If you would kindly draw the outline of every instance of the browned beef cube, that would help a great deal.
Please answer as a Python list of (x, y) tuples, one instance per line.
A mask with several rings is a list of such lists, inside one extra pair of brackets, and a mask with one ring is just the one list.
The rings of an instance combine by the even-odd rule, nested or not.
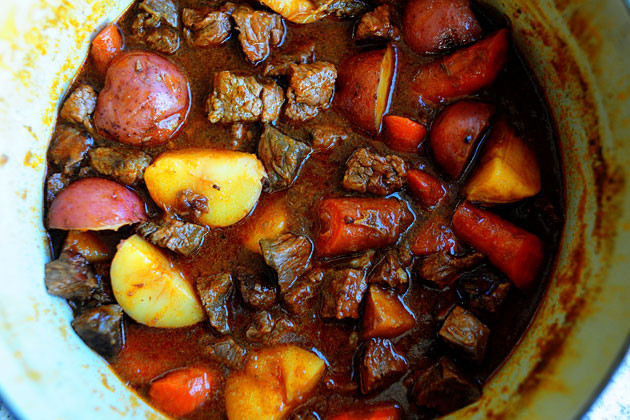
[(131, 27), (131, 32), (138, 40), (143, 41), (151, 48), (160, 52), (168, 54), (174, 53), (179, 48), (179, 14), (177, 6), (174, 1), (168, 0), (145, 0), (138, 5), (138, 12), (133, 21)]
[(182, 20), (185, 30), (188, 35), (192, 45), (199, 47), (209, 47), (218, 45), (226, 41), (230, 36), (232, 29), (232, 22), (230, 16), (231, 12), (229, 13), (223, 10), (216, 10), (202, 11), (186, 8), (182, 10)]
[(165, 54), (173, 54), (179, 47), (179, 34), (174, 30), (165, 26), (160, 26), (149, 33), (145, 39), (148, 46), (152, 49)]
[(435, 364), (424, 371), (419, 373), (414, 384), (412, 393), (415, 397), (415, 401), (419, 406), (432, 408), (444, 415), (463, 407), (476, 401), (481, 395), (479, 388), (462, 376), (451, 361), (443, 357)]
[(372, 266), (376, 252), (374, 250), (370, 249), (358, 255), (354, 256), (349, 259), (343, 259), (339, 261), (338, 265), (343, 268), (352, 268), (364, 270), (366, 271)]
[(110, 304), (87, 310), (82, 313), (73, 319), (72, 326), (75, 331), (88, 346), (101, 355), (106, 358), (112, 358), (118, 353), (122, 346), (123, 337), (122, 330), (122, 308), (118, 305), (114, 304)]
[(289, 87), (287, 90), (287, 105), (285, 108), (285, 115), (289, 118), (296, 121), (306, 121), (315, 117), (320, 110), (329, 108), (332, 99), (337, 73), (336, 67), (331, 63), (320, 61), (308, 64), (290, 65), (290, 74)]
[(482, 310), (494, 314), (505, 301), (511, 288), (510, 283), (494, 270), (485, 265), (483, 265), (478, 268), (470, 272), (462, 274), (458, 281), (458, 287), (462, 294), (468, 298), (468, 307), (475, 312)]
[(425, 257), (419, 265), (418, 270), (420, 277), (435, 284), (438, 288), (442, 289), (453, 284), (456, 280), (459, 273), (473, 267), (478, 264), (484, 259), (484, 255), (478, 252), (464, 256), (454, 256), (447, 252), (438, 252)]
[(358, 16), (368, 10), (368, 5), (364, 1), (358, 0), (336, 0), (331, 3), (328, 8), (330, 14), (343, 19), (349, 19), (354, 18)]
[(310, 240), (306, 237), (288, 233), (280, 236), (274, 239), (265, 239), (260, 241), (261, 248), (266, 264), (275, 270), (277, 274), (277, 278), (281, 293), (285, 293), (298, 277), (302, 275), (309, 266), (312, 253), (313, 246)]
[(99, 173), (113, 178), (122, 183), (129, 185), (133, 184), (143, 179), (144, 172), (151, 162), (151, 156), (139, 150), (132, 149), (105, 147), (99, 147), (89, 151), (90, 165)]
[(367, 394), (385, 388), (398, 379), (404, 374), (407, 368), (407, 363), (404, 357), (398, 353), (392, 343), (388, 339), (372, 338), (367, 344), (360, 366), (361, 392)]
[(293, 183), (299, 172), (300, 168), (311, 152), (311, 148), (304, 143), (295, 140), (269, 125), (265, 125), (264, 130), (260, 138), (258, 146), (258, 155), (264, 165), (267, 172), (269, 184), (268, 191), (274, 191), (287, 188)]
[(406, 166), (404, 160), (397, 156), (393, 155), (382, 156), (365, 148), (361, 148), (354, 152), (346, 164), (347, 168), (343, 180), (343, 186), (346, 190), (355, 191), (362, 193), (368, 192), (377, 195), (385, 196), (401, 189), (405, 182), (407, 173)]
[(92, 128), (92, 124), (90, 117), (93, 113), (96, 105), (97, 95), (93, 88), (86, 84), (81, 84), (68, 96), (60, 112), (60, 117), (68, 121), (83, 125), (88, 130)]
[(261, 342), (267, 344), (275, 344), (281, 342), (289, 335), (293, 334), (295, 329), (295, 325), (287, 316), (282, 314), (278, 315), (273, 315), (270, 313), (265, 311), (261, 311), (254, 314), (254, 322), (248, 328), (246, 332), (246, 337), (251, 340)]
[(495, 313), (498, 309), (506, 300), (511, 287), (509, 282), (505, 282), (498, 284), (493, 288), (488, 290), (486, 293), (472, 297), (469, 301), (470, 308), (474, 310), (484, 310), (491, 313)]
[(315, 43), (312, 39), (295, 46), (293, 49), (282, 53), (282, 55), (273, 58), (268, 61), (263, 71), (263, 75), (271, 77), (289, 76), (291, 70), (289, 65), (294, 64), (294, 65), (312, 63), (315, 58), (314, 54), (315, 50)]
[(48, 156), (50, 160), (54, 165), (62, 170), (64, 174), (71, 175), (78, 169), (93, 144), (92, 138), (79, 130), (73, 127), (65, 125), (59, 125), (56, 129), (48, 151)]
[(228, 300), (232, 290), (232, 278), (230, 274), (224, 273), (197, 278), (196, 286), (197, 290), (205, 311), (208, 316), (210, 324), (219, 332), (227, 335), (230, 331)]
[(205, 347), (206, 354), (215, 362), (237, 370), (243, 367), (246, 357), (247, 351), (231, 337), (229, 337), (217, 340), (211, 336), (205, 336), (200, 339), (200, 344)]
[(276, 291), (274, 287), (266, 282), (259, 274), (248, 271), (245, 267), (240, 266), (236, 268), (235, 275), (242, 298), (249, 306), (255, 309), (269, 309), (276, 303)]
[(474, 360), (479, 362), (483, 359), (490, 330), (470, 312), (457, 305), (448, 316), (439, 332), (440, 336), (449, 343), (463, 351)]
[(151, 21), (148, 23), (153, 27), (157, 27), (162, 22), (174, 28), (179, 27), (178, 16), (179, 15), (177, 5), (174, 0), (144, 0), (139, 4), (138, 8), (151, 16)]
[(321, 310), (321, 316), (325, 318), (334, 318), (339, 319), (350, 318), (359, 319), (359, 306), (368, 287), (364, 270), (348, 268), (349, 269), (331, 270), (326, 273), (326, 293), (322, 295), (324, 299)]
[(338, 127), (326, 125), (319, 125), (312, 130), (312, 146), (315, 151), (322, 152), (331, 149), (338, 142), (345, 140), (348, 136), (344, 130)]
[(324, 278), (324, 273), (320, 270), (314, 270), (309, 272), (296, 281), (283, 295), (283, 300), (288, 310), (295, 314), (299, 314), (309, 310), (318, 292), (320, 284), (321, 284)]
[(232, 16), (236, 24), (236, 28), (239, 32), (239, 40), (243, 51), (246, 57), (250, 62), (255, 64), (265, 60), (268, 56), (270, 51), (270, 45), (275, 47), (281, 44), (284, 39), (285, 29), (282, 17), (277, 14), (264, 11), (256, 11), (247, 5), (240, 5), (233, 11)]
[(396, 289), (399, 293), (403, 292), (407, 289), (409, 281), (409, 275), (405, 265), (401, 262), (397, 250), (389, 250), (383, 259), (379, 262), (371, 273), (368, 280), (369, 283), (377, 284)]
[(155, 221), (142, 222), (136, 229), (137, 233), (144, 237), (151, 242), (161, 247), (166, 248), (174, 252), (187, 256), (193, 254), (203, 243), (206, 232), (204, 227), (191, 223), (183, 222), (170, 217), (165, 217)]
[(400, 38), (400, 34), (398, 28), (395, 27), (392, 21), (392, 7), (388, 4), (383, 4), (372, 11), (363, 15), (358, 24), (355, 33), (355, 39), (369, 39), (373, 38), (392, 39), (396, 40)]
[(48, 293), (57, 296), (62, 297), (68, 300), (81, 301), (87, 300), (98, 287), (98, 283), (91, 267), (85, 258), (79, 253), (68, 251), (64, 251), (57, 260), (52, 261), (46, 264), (45, 269), (45, 283)]
[(261, 92), (262, 107), (262, 111), (260, 119), (263, 122), (272, 122), (278, 119), (281, 108), (284, 102), (284, 91), (279, 85), (272, 81), (263, 81), (262, 84), (263, 88)]

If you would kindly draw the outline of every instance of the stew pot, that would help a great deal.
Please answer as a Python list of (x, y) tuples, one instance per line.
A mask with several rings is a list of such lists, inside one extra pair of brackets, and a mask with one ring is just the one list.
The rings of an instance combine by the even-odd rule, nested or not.
[[(456, 418), (564, 419), (579, 416), (589, 405), (628, 346), (630, 310), (630, 95), (630, 13), (623, 0), (592, 1), (584, 0), (483, 0), (506, 14), (513, 24), (513, 38), (528, 59), (548, 97), (557, 125), (566, 180), (567, 220), (559, 256), (550, 287), (530, 328), (506, 362), (486, 386), (481, 401), (450, 416)], [(119, 418), (159, 418), (163, 417), (127, 389), (100, 358), (86, 347), (70, 328), (71, 313), (65, 302), (46, 294), (43, 279), (45, 263), (49, 257), (47, 241), (42, 222), (42, 186), (45, 170), (45, 154), (60, 99), (86, 55), (91, 36), (128, 7), (128, 0), (91, 0), (82, 2), (27, 0), (4, 0), (0, 22), (0, 146), (0, 259), (2, 263), (0, 283), (0, 396), (21, 419)]]

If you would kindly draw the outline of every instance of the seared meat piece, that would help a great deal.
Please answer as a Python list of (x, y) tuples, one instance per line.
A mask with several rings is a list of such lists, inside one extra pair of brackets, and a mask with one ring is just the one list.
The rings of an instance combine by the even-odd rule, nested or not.
[(362, 358), (360, 367), (361, 389), (362, 394), (367, 394), (385, 388), (402, 376), (407, 369), (407, 363), (404, 357), (398, 353), (392, 343), (388, 339), (376, 338), (372, 338), (368, 343)]
[(92, 349), (107, 359), (114, 357), (121, 349), (123, 340), (122, 327), (122, 318), (123, 312), (121, 307), (116, 304), (110, 304), (87, 310), (74, 318), (71, 324), (78, 336)]
[(388, 4), (379, 6), (371, 12), (364, 14), (358, 24), (355, 33), (355, 38), (360, 40), (363, 39), (379, 38), (396, 40), (400, 38), (400, 31), (392, 24), (392, 7)]
[(326, 272), (326, 292), (323, 296), (324, 299), (321, 310), (321, 316), (325, 318), (334, 318), (339, 319), (350, 318), (359, 319), (359, 313), (358, 309), (364, 294), (368, 287), (364, 270), (348, 268), (348, 269), (333, 270)]
[(396, 289), (400, 293), (404, 292), (407, 289), (409, 281), (409, 275), (406, 268), (408, 266), (403, 263), (399, 257), (399, 252), (396, 250), (389, 250), (384, 257), (376, 266), (369, 276), (368, 282)]
[(283, 300), (288, 310), (293, 313), (296, 314), (304, 313), (310, 309), (317, 294), (320, 286), (324, 278), (324, 273), (320, 270), (315, 270), (309, 272), (296, 281), (283, 295)]
[(195, 193), (189, 189), (179, 191), (176, 195), (176, 204), (174, 209), (180, 216), (198, 218), (209, 211), (207, 197), (200, 194)]
[(235, 275), (242, 298), (248, 305), (255, 309), (269, 309), (276, 303), (276, 291), (274, 287), (266, 283), (262, 277), (258, 274), (250, 272), (247, 268), (240, 266), (236, 268)]
[(273, 77), (288, 76), (291, 70), (290, 65), (295, 64), (293, 65), (312, 63), (315, 58), (315, 42), (311, 40), (299, 45), (293, 49), (285, 52), (281, 55), (273, 58), (268, 61), (263, 71), (263, 75)]
[(352, 268), (366, 270), (366, 271), (372, 266), (374, 258), (376, 253), (374, 250), (370, 249), (346, 261), (342, 260), (341, 265), (344, 268)]
[(239, 76), (227, 71), (221, 71), (216, 74), (214, 80), (214, 89), (207, 101), (206, 106), (209, 121), (214, 123), (219, 122), (258, 121), (271, 122), (277, 119), (284, 101), (282, 89), (274, 82), (268, 81), (262, 84), (253, 76)]
[(183, 222), (170, 217), (165, 217), (159, 220), (143, 222), (136, 228), (136, 232), (154, 244), (180, 254), (187, 256), (191, 255), (200, 247), (204, 240), (206, 232), (204, 227), (191, 223)]
[(61, 173), (54, 173), (47, 178), (46, 185), (46, 200), (47, 204), (52, 203), (57, 194), (70, 184), (70, 177)]
[(444, 357), (434, 365), (419, 374), (415, 381), (412, 393), (415, 397), (415, 401), (419, 406), (433, 408), (442, 414), (446, 414), (456, 410), (474, 402), (482, 395), (477, 386), (461, 376), (461, 375), (456, 369), (452, 361)]
[(127, 149), (118, 147), (114, 148), (110, 147), (100, 147), (91, 150), (88, 152), (91, 167), (99, 173), (113, 178), (122, 183), (129, 185), (134, 184), (143, 179), (144, 170), (148, 167), (152, 160), (151, 156), (139, 150), (133, 149)]
[(343, 186), (346, 190), (356, 191), (362, 193), (368, 192), (377, 195), (385, 196), (401, 189), (404, 184), (407, 173), (406, 166), (404, 160), (397, 156), (393, 155), (382, 156), (369, 150), (364, 148), (360, 148), (350, 157), (346, 164), (347, 169), (344, 175)]
[(219, 332), (223, 334), (230, 333), (228, 299), (232, 290), (232, 278), (230, 274), (224, 273), (197, 278), (196, 286), (197, 290), (205, 311), (208, 316), (210, 324)]
[(93, 113), (96, 105), (97, 95), (93, 88), (86, 84), (81, 84), (68, 96), (61, 110), (60, 117), (68, 121), (83, 125), (86, 129), (91, 130), (93, 126), (90, 117)]
[(98, 286), (93, 270), (85, 258), (79, 253), (68, 251), (64, 251), (57, 260), (52, 261), (46, 264), (45, 269), (45, 283), (48, 293), (70, 300), (79, 301), (86, 301), (91, 296)]
[(509, 282), (504, 280), (497, 272), (485, 265), (483, 265), (478, 268), (470, 272), (462, 274), (458, 279), (458, 288), (463, 296), (468, 297), (468, 307), (475, 312), (482, 310), (494, 314), (506, 299), (511, 287)]
[(175, 1), (171, 0), (144, 0), (139, 4), (138, 8), (150, 14), (152, 20), (147, 23), (153, 27), (157, 27), (161, 22), (165, 23), (173, 28), (177, 28), (179, 26), (178, 17), (178, 10)]
[(187, 8), (184, 8), (182, 14), (182, 21), (185, 28), (184, 31), (192, 45), (199, 47), (207, 47), (219, 45), (227, 40), (230, 36), (232, 29), (232, 22), (230, 16), (231, 12), (223, 10), (213, 10), (205, 12)]
[(448, 316), (439, 332), (440, 336), (449, 343), (462, 350), (475, 361), (479, 362), (483, 359), (490, 330), (470, 312), (457, 305)]
[(274, 47), (279, 46), (284, 39), (285, 29), (283, 20), (281, 16), (277, 14), (264, 11), (256, 11), (247, 5), (241, 5), (234, 10), (232, 16), (236, 24), (236, 29), (240, 32), (239, 39), (242, 49), (245, 55), (250, 62), (255, 64), (265, 60), (268, 56), (270, 51), (270, 45)]
[(457, 278), (457, 275), (463, 271), (476, 265), (484, 259), (484, 255), (478, 252), (468, 255), (460, 257), (453, 256), (448, 251), (431, 254), (425, 257), (419, 265), (418, 270), (420, 277), (435, 284), (438, 288), (442, 289), (453, 284)]
[(268, 191), (274, 191), (288, 188), (294, 181), (304, 161), (309, 155), (311, 151), (310, 147), (304, 143), (295, 140), (269, 125), (265, 125), (264, 130), (260, 138), (258, 146), (258, 155), (264, 165), (267, 172), (269, 184), (267, 188)]
[(264, 239), (260, 241), (260, 245), (266, 264), (276, 271), (281, 293), (286, 292), (296, 279), (304, 273), (308, 267), (312, 255), (313, 245), (307, 237), (286, 233), (274, 239)]
[(179, 34), (174, 30), (165, 26), (160, 26), (152, 31), (146, 36), (145, 40), (147, 44), (151, 49), (167, 54), (173, 54), (179, 47)]
[(285, 315), (273, 316), (269, 313), (265, 311), (259, 311), (254, 316), (254, 323), (247, 328), (246, 337), (251, 340), (258, 341), (268, 344), (275, 344), (283, 341), (288, 335), (292, 334), (295, 328), (295, 324), (287, 317)]
[(325, 151), (330, 149), (339, 141), (345, 140), (348, 136), (346, 132), (340, 128), (332, 126), (328, 126), (324, 125), (315, 127), (312, 132), (312, 146), (315, 151)]
[(72, 175), (77, 170), (86, 156), (88, 151), (93, 146), (93, 139), (86, 134), (73, 127), (65, 125), (59, 125), (56, 130), (48, 150), (48, 157), (55, 166), (62, 170), (65, 175)]
[(338, 0), (331, 3), (328, 9), (330, 14), (336, 16), (337, 18), (348, 19), (354, 18), (365, 12), (369, 6), (364, 2), (360, 0)]
[(320, 61), (309, 64), (290, 64), (290, 74), (289, 87), (287, 90), (287, 105), (285, 108), (285, 115), (292, 120), (301, 121), (306, 121), (315, 117), (320, 110), (329, 108), (332, 99), (337, 73), (336, 67), (331, 63)]
[(246, 357), (246, 350), (231, 337), (224, 338), (217, 341), (213, 336), (205, 336), (200, 339), (200, 344), (205, 347), (207, 355), (213, 360), (218, 363), (226, 366), (232, 369), (238, 370), (243, 367)]
[(138, 7), (139, 12), (134, 19), (131, 26), (131, 32), (139, 39), (147, 43), (149, 47), (162, 53), (171, 54), (175, 52), (179, 46), (179, 35), (177, 31), (179, 24), (178, 11), (175, 2), (171, 0), (144, 0)]

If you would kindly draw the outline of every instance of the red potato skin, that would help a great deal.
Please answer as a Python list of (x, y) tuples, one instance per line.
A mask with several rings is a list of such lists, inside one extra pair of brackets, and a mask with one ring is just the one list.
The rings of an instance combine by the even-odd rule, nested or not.
[(394, 199), (372, 198), (325, 198), (319, 205), (319, 218), (321, 229), (315, 245), (317, 254), (322, 257), (341, 255), (390, 245), (395, 243), (400, 235), (411, 223), (413, 216), (401, 201)]
[(440, 166), (452, 179), (456, 179), (460, 176), (472, 154), (481, 134), (489, 127), (491, 118), (495, 111), (495, 106), (477, 101), (462, 100), (447, 107), (437, 118), (433, 125), (430, 137), (430, 144), (435, 160)]
[(459, 251), (460, 246), (448, 222), (445, 217), (438, 215), (434, 215), (423, 224), (410, 247), (411, 251), (415, 255), (423, 256), (438, 252), (449, 250), (453, 253)]
[(467, 202), (463, 202), (456, 210), (453, 216), (453, 227), (456, 235), (461, 239), (485, 254), (491, 263), (507, 275), (510, 280), (519, 288), (524, 289), (530, 286), (536, 278), (543, 261), (543, 243), (538, 237), (520, 228), (492, 213), (474, 206)]
[(470, 2), (466, 0), (412, 0), (407, 3), (404, 14), (402, 25), (405, 42), (418, 54), (428, 54), (439, 53), (455, 47), (473, 42), (482, 36), (482, 29), (470, 7)]
[(424, 171), (416, 169), (409, 169), (407, 176), (407, 183), (410, 191), (423, 207), (433, 207), (437, 205), (446, 194), (446, 188), (439, 179)]
[(412, 89), (424, 103), (438, 103), (471, 94), (493, 82), (505, 64), (507, 51), (509, 43), (509, 34), (507, 29), (500, 29), (491, 35), (479, 41), (472, 45), (440, 58), (422, 67), (412, 81)]
[(336, 415), (329, 420), (400, 420), (402, 417), (400, 408), (391, 403), (382, 403), (359, 409), (352, 409)]
[(116, 230), (121, 226), (147, 220), (144, 202), (137, 194), (116, 182), (101, 178), (83, 178), (73, 183), (56, 196), (51, 205), (48, 215), (48, 227), (52, 229), (75, 230)]
[(190, 96), (188, 79), (178, 67), (166, 59), (154, 53), (142, 51), (133, 51), (119, 54), (112, 62), (107, 72), (104, 87), (98, 97), (94, 117), (94, 121), (99, 133), (109, 138), (135, 146), (154, 146), (164, 143), (174, 135), (186, 119), (190, 102)]

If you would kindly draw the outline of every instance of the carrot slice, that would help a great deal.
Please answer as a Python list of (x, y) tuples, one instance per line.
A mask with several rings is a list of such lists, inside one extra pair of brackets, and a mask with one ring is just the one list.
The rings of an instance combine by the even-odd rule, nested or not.
[(120, 32), (114, 24), (109, 24), (98, 33), (92, 42), (91, 49), (91, 56), (97, 70), (100, 74), (105, 74), (110, 63), (113, 59), (123, 48), (123, 40)]
[(331, 418), (330, 420), (397, 420), (401, 419), (401, 411), (399, 407), (391, 403), (387, 403), (383, 404), (380, 404), (359, 409), (355, 409), (341, 413)]
[(165, 412), (177, 416), (183, 416), (193, 411), (203, 403), (210, 395), (213, 388), (213, 372), (203, 368), (194, 367), (174, 371), (155, 381), (151, 385), (149, 396), (156, 407)]
[(388, 142), (388, 146), (392, 149), (400, 152), (409, 153), (416, 152), (426, 135), (427, 130), (423, 125), (408, 118), (392, 115), (384, 116), (384, 124), (387, 132)]
[(424, 207), (435, 207), (446, 194), (446, 189), (439, 179), (424, 171), (416, 169), (408, 169), (407, 181), (410, 191), (413, 195)]

